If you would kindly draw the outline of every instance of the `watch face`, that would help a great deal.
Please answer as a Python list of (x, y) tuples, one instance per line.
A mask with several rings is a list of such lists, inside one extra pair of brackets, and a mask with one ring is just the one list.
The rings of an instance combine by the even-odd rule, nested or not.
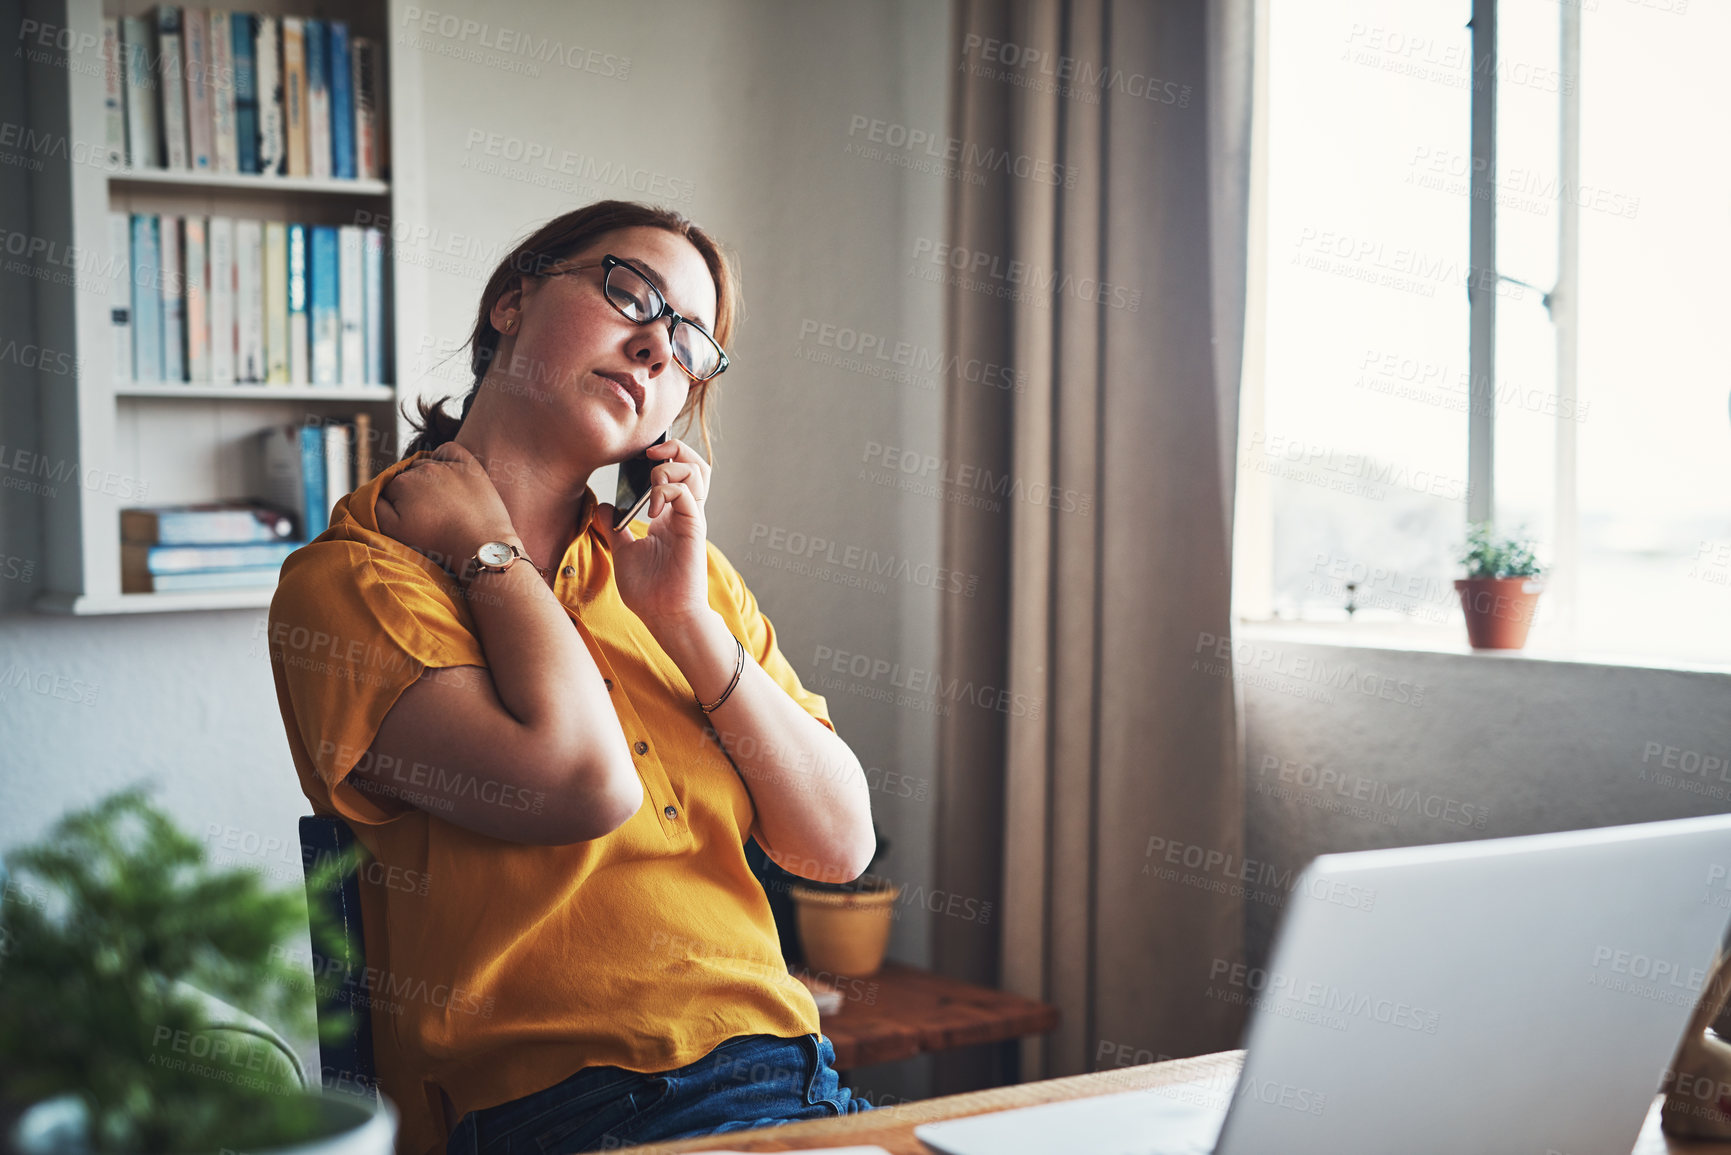
[(506, 543), (496, 542), (488, 542), (482, 544), (477, 551), (477, 556), (481, 563), (488, 566), (503, 566), (510, 562), (513, 556), (510, 548)]

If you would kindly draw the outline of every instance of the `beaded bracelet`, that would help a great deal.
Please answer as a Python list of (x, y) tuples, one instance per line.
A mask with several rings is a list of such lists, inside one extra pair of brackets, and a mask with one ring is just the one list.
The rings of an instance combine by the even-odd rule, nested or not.
[(736, 637), (736, 645), (738, 649), (736, 665), (732, 678), (723, 693), (713, 704), (705, 705), (699, 697), (697, 702), (701, 710), (707, 714), (712, 712), (723, 704), (731, 694), (737, 685), (742, 674), (745, 658), (743, 643)]

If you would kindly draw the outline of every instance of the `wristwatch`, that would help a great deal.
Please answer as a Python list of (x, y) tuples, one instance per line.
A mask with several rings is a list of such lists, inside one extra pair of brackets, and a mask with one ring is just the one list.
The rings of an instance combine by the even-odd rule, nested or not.
[(474, 555), (466, 562), (459, 578), (466, 584), (483, 572), (503, 572), (517, 560), (528, 561), (532, 568), (536, 568), (529, 556), (514, 544), (500, 541), (489, 541), (481, 544)]

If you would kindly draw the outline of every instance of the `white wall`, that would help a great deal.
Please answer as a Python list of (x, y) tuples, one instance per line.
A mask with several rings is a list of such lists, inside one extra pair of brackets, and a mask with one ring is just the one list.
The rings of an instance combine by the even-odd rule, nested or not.
[[(938, 561), (938, 507), (858, 478), (868, 441), (937, 452), (941, 394), (799, 359), (802, 321), (845, 326), (934, 351), (940, 347), (940, 301), (934, 285), (904, 275), (911, 238), (942, 235), (943, 179), (846, 154), (854, 115), (942, 130), (946, 120), (948, 6), (912, 0), (816, 5), (793, 2), (642, 3), (629, 6), (457, 1), (437, 11), (630, 60), (626, 78), (542, 61), (535, 76), (475, 41), (395, 28), (393, 53), (414, 53), (425, 81), (418, 116), (425, 147), (407, 162), (424, 170), (427, 240), (405, 244), (409, 257), (456, 267), (429, 273), (425, 327), (447, 352), (467, 333), (493, 253), (545, 219), (602, 196), (665, 200), (569, 175), (570, 187), (547, 187), (547, 170), (486, 155), (487, 133), (632, 171), (648, 170), (693, 195), (673, 201), (737, 252), (747, 308), (720, 391), (718, 457), (709, 512), (712, 538), (740, 567), (803, 678), (819, 645), (928, 669), (936, 665), (937, 593), (905, 581), (873, 594), (749, 560), (753, 525), (829, 535), (842, 544), (933, 563)], [(295, 817), (307, 811), (288, 756), (261, 637), (263, 610), (69, 620), (34, 616), (28, 607), (41, 582), (40, 565), (32, 582), (0, 579), (0, 666), (69, 675), (97, 688), (88, 706), (16, 688), (0, 704), (0, 850), (38, 836), (61, 812), (142, 777), (160, 782), (159, 799), (224, 857), (261, 864), (299, 885)], [(868, 767), (891, 773), (873, 803), (893, 847), (884, 869), (908, 883), (930, 885), (934, 729), (931, 714), (867, 699), (868, 682), (828, 695), (838, 728)], [(41, 558), (39, 499), (0, 490), (0, 557)], [(0, 443), (29, 446), (35, 437), (35, 397), (13, 376), (0, 383)], [(929, 915), (910, 910), (896, 923), (891, 953), (915, 963), (928, 961)], [(0, 171), (0, 208), (7, 229), (29, 227), (16, 182)], [(920, 1069), (872, 1084), (895, 1093), (917, 1093)], [(460, 353), (426, 388), (459, 392)], [(28, 311), (7, 310), (6, 335), (28, 334)], [(0, 303), (29, 301), (26, 285), (0, 282)], [(428, 368), (435, 359), (404, 349), (400, 366)]]

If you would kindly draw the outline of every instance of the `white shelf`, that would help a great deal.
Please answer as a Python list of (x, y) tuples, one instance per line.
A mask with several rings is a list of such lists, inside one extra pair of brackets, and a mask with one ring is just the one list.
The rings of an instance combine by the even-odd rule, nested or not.
[(395, 390), (388, 385), (235, 384), (231, 385), (195, 385), (188, 383), (145, 383), (124, 381), (115, 383), (114, 392), (117, 397), (161, 398), (203, 400), (316, 400), (390, 402), (395, 398)]
[(390, 194), (390, 183), (384, 180), (289, 177), (254, 174), (201, 173), (191, 171), (123, 168), (110, 170), (108, 177), (110, 183), (152, 185), (197, 190), (215, 189), (356, 196), (385, 196)]
[(111, 596), (50, 593), (36, 599), (35, 608), (42, 613), (75, 616), (203, 611), (207, 610), (267, 608), (275, 592), (275, 585), (266, 587), (162, 593), (124, 593)]
[[(36, 370), (41, 430), (39, 458), (55, 471), (57, 495), (44, 505), (38, 612), (79, 616), (267, 608), (275, 587), (128, 594), (121, 591), (120, 511), (126, 506), (175, 504), (246, 496), (252, 483), (252, 438), (263, 427), (345, 409), (374, 413), (375, 455), (390, 460), (408, 428), (395, 403), (402, 398), (398, 358), (425, 345), (426, 269), (386, 246), (385, 384), (310, 385), (135, 382), (116, 359), (111, 307), (115, 286), (83, 276), (30, 281), (36, 345), (73, 353), (76, 369), (70, 374)], [(392, 52), (389, 30), (406, 20), (405, 0), (367, 0), (338, 8), (386, 54), (383, 137), (408, 163), (394, 163), (393, 180), (349, 180), (151, 169), (105, 168), (69, 149), (44, 155), (29, 176), (33, 235), (53, 237), (99, 270), (110, 269), (111, 213), (140, 212), (338, 222), (363, 206), (381, 218), (426, 220), (421, 107), (421, 62), (416, 54)], [(101, 142), (107, 136), (102, 70), (75, 69), (45, 57), (19, 60), (31, 131), (44, 140)], [(141, 9), (121, 0), (46, 0), (31, 11), (79, 43), (101, 44), (104, 15)], [(290, 12), (310, 10), (303, 0), (287, 0)]]

